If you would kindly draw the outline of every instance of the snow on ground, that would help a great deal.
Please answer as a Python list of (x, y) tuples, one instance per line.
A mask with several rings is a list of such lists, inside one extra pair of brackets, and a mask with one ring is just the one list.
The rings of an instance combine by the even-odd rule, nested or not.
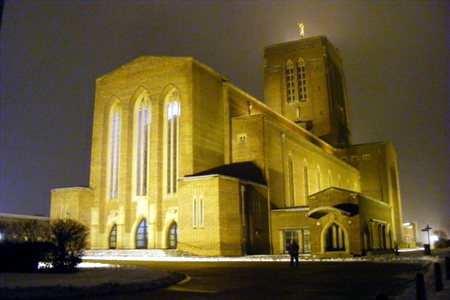
[[(172, 261), (207, 262), (276, 262), (290, 261), (290, 257), (288, 254), (276, 255), (252, 255), (232, 257), (210, 257), (198, 256), (177, 250), (138, 250), (135, 249), (131, 250), (86, 250), (83, 259), (87, 261), (91, 260), (102, 261)], [(392, 254), (387, 254), (383, 255), (379, 255), (359, 257), (344, 257), (326, 258), (313, 255), (299, 255), (299, 261), (322, 262), (326, 261), (339, 262), (356, 262), (360, 261), (369, 262), (383, 262), (390, 263), (394, 262), (411, 263), (421, 263), (425, 260), (430, 259), (425, 256), (396, 256)]]
[[(237, 257), (205, 257), (197, 256), (177, 250), (90, 250), (85, 253), (85, 260), (124, 261), (187, 261), (210, 262), (286, 262), (290, 261), (289, 255), (252, 255)], [(435, 256), (428, 256), (422, 255), (420, 250), (417, 254), (411, 255), (406, 253), (423, 249), (407, 249), (399, 251), (405, 255), (396, 256), (392, 254), (379, 255), (359, 257), (323, 258), (312, 255), (304, 255), (299, 257), (299, 261), (312, 262), (322, 262), (326, 261), (337, 262), (365, 262), (388, 263), (407, 263), (422, 264), (428, 266), (428, 271), (424, 274), (427, 288), (427, 299), (432, 300), (450, 300), (450, 285), (445, 281), (445, 277), (443, 274), (444, 284), (444, 290), (439, 292), (434, 292), (434, 273), (432, 263), (441, 261), (442, 269), (445, 266), (439, 258)], [(406, 300), (415, 299), (415, 286), (413, 283), (404, 293), (400, 298)], [(410, 278), (415, 278), (415, 273), (401, 275)]]
[[(41, 273), (0, 273), (0, 299), (11, 299), (46, 298), (52, 295), (65, 296), (83, 296), (132, 291), (157, 288), (176, 283), (185, 277), (180, 274), (155, 270), (146, 268), (86, 262), (90, 260), (101, 261), (181, 261), (216, 262), (286, 262), (290, 260), (289, 255), (251, 255), (239, 257), (204, 257), (196, 256), (176, 250), (87, 250), (83, 258), (84, 262), (79, 265), (80, 271), (75, 273), (67, 274)], [(418, 263), (428, 265), (428, 270), (425, 275), (427, 291), (427, 299), (450, 300), (450, 286), (445, 280), (444, 272), (443, 270), (444, 291), (434, 292), (434, 273), (432, 264), (443, 260), (438, 257), (424, 256), (420, 253), (411, 255), (404, 255), (396, 256), (392, 254), (360, 257), (330, 258), (322, 258), (311, 255), (300, 256), (300, 261), (309, 262), (318, 262), (322, 261), (343, 262), (412, 263)], [(399, 299), (415, 299), (415, 288), (413, 283)], [(415, 278), (415, 274), (401, 274), (410, 278)], [(441, 267), (445, 270), (445, 263)]]
[(83, 297), (124, 292), (128, 292), (154, 289), (168, 286), (177, 283), (186, 277), (182, 274), (146, 268), (129, 266), (120, 266), (107, 264), (91, 263), (84, 262), (80, 264), (79, 272), (62, 274), (45, 272), (29, 273), (0, 273), (0, 299), (47, 299), (56, 297), (60, 298)]

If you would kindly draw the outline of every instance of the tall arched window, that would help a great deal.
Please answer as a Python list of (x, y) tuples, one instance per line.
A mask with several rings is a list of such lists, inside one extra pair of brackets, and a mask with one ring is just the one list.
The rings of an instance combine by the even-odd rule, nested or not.
[(135, 127), (136, 133), (136, 180), (136, 196), (143, 196), (147, 195), (148, 184), (149, 164), (150, 129), (151, 117), (151, 108), (149, 103), (149, 99), (148, 95), (144, 95), (137, 103), (135, 111), (135, 118), (137, 126)]
[(167, 176), (167, 194), (176, 193), (177, 189), (178, 167), (178, 153), (179, 127), (180, 105), (179, 101), (178, 92), (175, 90), (168, 95), (167, 114), (167, 160), (166, 164)]
[(299, 101), (307, 101), (308, 99), (307, 93), (306, 78), (306, 72), (304, 59), (300, 58), (297, 65), (297, 75), (298, 91), (298, 95)]
[(110, 198), (118, 198), (119, 190), (119, 164), (120, 142), (120, 134), (121, 120), (120, 105), (118, 101), (110, 108), (109, 123), (109, 174), (109, 194)]
[(292, 157), (291, 155), (288, 155), (288, 167), (289, 185), (289, 201), (288, 206), (295, 206), (295, 202), (294, 195), (295, 191), (294, 182), (294, 169)]
[(115, 224), (112, 228), (110, 232), (109, 239), (109, 249), (116, 249), (117, 243), (117, 225)]
[(286, 71), (285, 69), (286, 75), (287, 95), (287, 99), (288, 103), (294, 102), (296, 100), (295, 85), (295, 83), (294, 64), (289, 60), (286, 64)]
[(139, 249), (147, 249), (148, 241), (148, 224), (145, 218), (140, 223), (137, 229), (135, 239), (136, 237), (136, 248)]

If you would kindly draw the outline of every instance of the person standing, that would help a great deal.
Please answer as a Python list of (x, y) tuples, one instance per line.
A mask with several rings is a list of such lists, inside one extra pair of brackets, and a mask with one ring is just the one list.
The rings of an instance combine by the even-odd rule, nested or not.
[(290, 244), (289, 250), (290, 258), (290, 265), (293, 266), (294, 258), (296, 262), (296, 266), (298, 267), (299, 263), (298, 259), (299, 253), (299, 248), (298, 244), (293, 240), (295, 239), (291, 239)]

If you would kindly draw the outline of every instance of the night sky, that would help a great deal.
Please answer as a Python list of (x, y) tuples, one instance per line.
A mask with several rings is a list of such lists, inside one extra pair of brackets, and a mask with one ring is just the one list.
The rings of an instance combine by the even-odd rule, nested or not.
[(1, 160), (0, 213), (49, 215), (51, 189), (89, 184), (89, 172), (95, 79), (142, 55), (161, 56), (191, 56), (229, 78), (232, 83), (263, 101), (263, 46), (299, 39), (297, 22), (305, 23), (305, 37), (326, 35), (343, 55), (349, 105), (350, 124), (353, 144), (392, 140), (396, 148), (399, 162), (404, 222), (417, 221), (422, 229), (427, 223), (450, 234), (447, 161), (447, 124), (449, 68), (449, 1), (431, 2), (389, 1), (377, 2), (304, 2), (196, 1), (190, 2), (136, 1), (14, 1), (5, 2), (1, 31)]

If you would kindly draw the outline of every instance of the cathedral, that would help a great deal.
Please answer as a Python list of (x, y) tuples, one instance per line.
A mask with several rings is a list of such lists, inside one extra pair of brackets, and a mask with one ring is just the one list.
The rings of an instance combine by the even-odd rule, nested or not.
[(222, 75), (191, 57), (165, 57), (143, 56), (97, 79), (96, 84), (89, 187), (72, 187), (51, 190), (51, 218), (74, 218), (90, 228), (89, 249), (176, 249), (203, 256), (235, 256), (255, 254), (281, 254), (287, 252), (289, 243), (293, 238), (298, 243), (301, 253), (320, 255), (360, 255), (402, 245), (402, 213), (396, 152), (391, 142), (352, 145), (348, 117), (348, 103), (341, 55), (325, 36), (319, 36), (268, 46), (264, 50), (264, 102), (259, 101), (234, 85)]

